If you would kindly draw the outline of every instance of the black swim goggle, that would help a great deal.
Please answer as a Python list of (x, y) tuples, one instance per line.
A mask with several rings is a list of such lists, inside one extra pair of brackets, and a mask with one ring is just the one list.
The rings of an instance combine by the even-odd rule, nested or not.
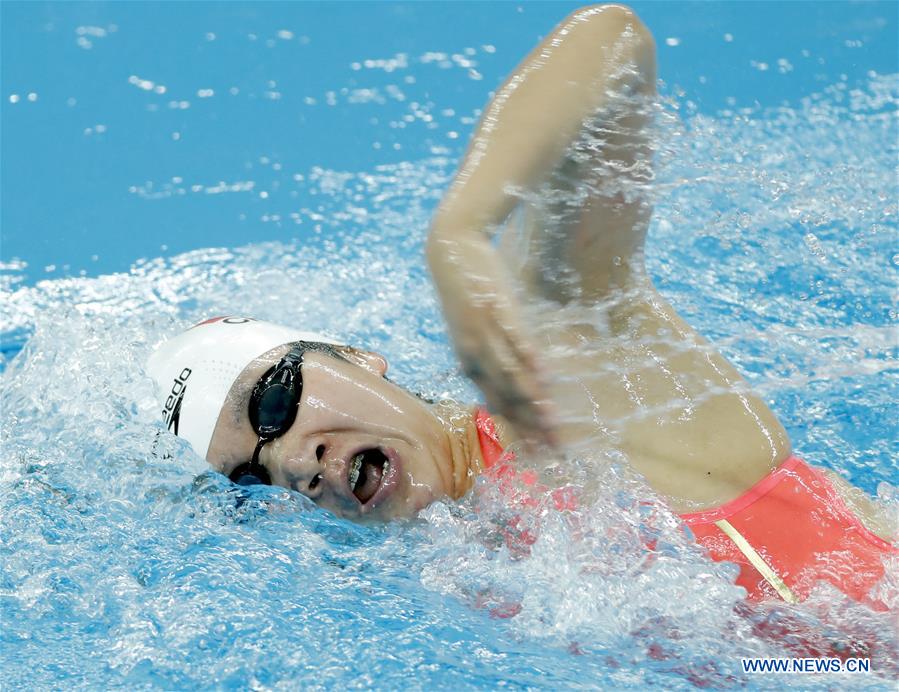
[(264, 445), (284, 434), (295, 421), (301, 397), (303, 384), (301, 369), (304, 353), (308, 350), (321, 350), (318, 344), (298, 343), (274, 366), (263, 375), (254, 387), (250, 399), (248, 409), (249, 420), (258, 438), (251, 460), (235, 468), (229, 475), (230, 480), (238, 485), (271, 484), (271, 478), (265, 467), (259, 463), (259, 456)]

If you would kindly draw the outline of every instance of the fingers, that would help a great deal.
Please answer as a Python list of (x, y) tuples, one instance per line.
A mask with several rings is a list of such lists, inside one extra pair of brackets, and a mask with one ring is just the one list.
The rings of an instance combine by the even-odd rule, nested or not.
[(490, 409), (504, 416), (525, 444), (557, 448), (556, 428), (544, 372), (527, 332), (523, 330), (513, 291), (493, 264), (484, 265), (482, 254), (469, 258), (467, 272), (449, 277), (459, 285), (442, 286), (441, 294), (444, 298), (444, 309), (463, 370), (480, 388)]
[(535, 439), (542, 444), (552, 447), (556, 447), (556, 440), (553, 410), (545, 379), (545, 372), (530, 341), (516, 329), (517, 321), (512, 325), (504, 319), (497, 319), (499, 336), (504, 342), (496, 349), (501, 358), (502, 350), (507, 350), (510, 365), (507, 370), (510, 387), (510, 407), (515, 413), (513, 418), (516, 423), (526, 427), (523, 437), (527, 440)]
[(506, 319), (495, 313), (479, 336), (477, 347), (470, 343), (468, 348), (460, 357), (464, 373), (477, 384), (484, 394), (489, 408), (505, 417), (531, 452), (537, 445), (556, 449), (558, 445), (554, 422), (553, 408), (548, 398), (541, 370), (534, 352), (524, 339)]

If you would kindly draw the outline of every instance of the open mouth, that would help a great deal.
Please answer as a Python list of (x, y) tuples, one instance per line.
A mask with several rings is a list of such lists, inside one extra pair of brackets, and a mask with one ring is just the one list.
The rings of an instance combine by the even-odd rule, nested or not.
[(353, 456), (350, 462), (348, 478), (349, 487), (353, 495), (365, 506), (375, 495), (382, 484), (390, 469), (390, 460), (380, 449), (372, 448), (363, 450)]

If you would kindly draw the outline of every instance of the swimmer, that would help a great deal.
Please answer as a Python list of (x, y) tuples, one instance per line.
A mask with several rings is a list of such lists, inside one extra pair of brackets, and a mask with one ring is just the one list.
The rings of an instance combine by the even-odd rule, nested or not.
[(653, 37), (631, 9), (618, 5), (590, 6), (572, 13), (524, 59), (488, 104), (454, 179), (434, 215), (427, 244), (427, 257), (462, 369), (479, 386), (492, 412), (451, 402), (429, 403), (388, 380), (385, 357), (322, 336), (245, 317), (213, 317), (160, 345), (147, 368), (161, 391), (165, 424), (235, 483), (268, 483), (294, 489), (339, 516), (355, 520), (387, 520), (410, 516), (437, 499), (464, 497), (479, 474), (516, 474), (511, 444), (556, 462), (562, 452), (600, 451), (609, 458), (625, 459), (685, 522), (713, 558), (740, 565), (739, 583), (753, 599), (777, 597), (793, 602), (803, 599), (818, 581), (828, 581), (856, 600), (870, 602), (868, 591), (884, 576), (883, 556), (895, 553), (896, 528), (861, 491), (795, 457), (783, 426), (735, 369), (680, 317), (655, 289), (644, 267), (644, 244), (652, 210), (651, 106), (655, 97), (656, 69)]

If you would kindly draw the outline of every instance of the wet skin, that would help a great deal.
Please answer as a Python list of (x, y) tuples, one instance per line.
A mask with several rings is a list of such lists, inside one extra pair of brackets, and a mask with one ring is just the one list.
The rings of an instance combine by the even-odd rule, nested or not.
[[(387, 363), (381, 355), (344, 347), (340, 349), (343, 359), (320, 352), (306, 352), (302, 363), (303, 391), (296, 419), (284, 435), (265, 445), (259, 457), (274, 484), (300, 492), (336, 515), (357, 521), (384, 521), (411, 516), (434, 501), (444, 498), (459, 499), (469, 490), (484, 466), (471, 408), (448, 402), (429, 404), (385, 378)], [(227, 475), (250, 459), (258, 439), (249, 422), (248, 403), (253, 386), (291, 347), (286, 344), (253, 361), (233, 385), (219, 418), (206, 459), (218, 471)], [(838, 493), (872, 531), (888, 540), (897, 534), (895, 519), (889, 520), (882, 508), (834, 474), (830, 474)], [(364, 503), (352, 492), (349, 479), (352, 457), (367, 450), (379, 450), (393, 467), (383, 474), (369, 473), (371, 485)], [(495, 417), (501, 442), (506, 446), (514, 441), (505, 420)]]
[[(653, 36), (633, 11), (623, 5), (595, 5), (578, 9), (561, 22), (516, 68), (487, 105), (455, 177), (433, 217), (426, 253), (459, 361), (493, 408), (506, 417), (517, 439), (533, 439), (580, 454), (611, 453), (624, 458), (678, 514), (716, 507), (737, 498), (791, 455), (790, 439), (775, 415), (722, 356), (678, 315), (653, 285), (645, 266), (645, 240), (653, 210), (653, 115), (656, 96), (656, 57)], [(848, 501), (877, 533), (896, 535), (896, 522), (879, 522), (873, 503), (862, 497)]]
[[(512, 439), (581, 451), (621, 453), (677, 513), (720, 506), (740, 495), (789, 457), (791, 444), (782, 425), (730, 364), (694, 331), (655, 290), (645, 270), (643, 246), (651, 213), (652, 150), (648, 111), (640, 106), (655, 99), (655, 48), (651, 34), (628, 7), (611, 5), (586, 7), (570, 15), (525, 58), (488, 105), (457, 174), (433, 219), (426, 253), (462, 367), (475, 380), (491, 407), (508, 419)], [(461, 497), (482, 464), (470, 409), (432, 407), (383, 378), (387, 363), (375, 354), (348, 349), (347, 362), (319, 353), (308, 353), (303, 370), (304, 390), (297, 420), (284, 436), (265, 446), (260, 457), (275, 484), (299, 490), (342, 517), (386, 519), (408, 516), (439, 497)], [(257, 439), (246, 416), (249, 391), (262, 374), (288, 350), (285, 345), (245, 369), (221, 415), (206, 458), (224, 474), (250, 459)], [(353, 456), (368, 448), (392, 460), (379, 494), (361, 503), (348, 481)], [(542, 198), (569, 198), (571, 185), (587, 193), (561, 210)], [(590, 127), (607, 130), (602, 147), (590, 147)], [(551, 312), (529, 318), (521, 301)], [(525, 210), (520, 227), (507, 223), (516, 207)], [(859, 499), (849, 503), (869, 518), (874, 512)], [(502, 247), (495, 248), (490, 238), (502, 229)], [(876, 532), (896, 535), (895, 523)]]
[[(481, 462), (471, 410), (449, 403), (429, 404), (386, 379), (387, 361), (377, 354), (344, 347), (338, 357), (314, 350), (304, 353), (302, 369), (303, 388), (296, 419), (284, 434), (264, 445), (259, 457), (273, 484), (299, 491), (338, 516), (359, 520), (387, 520), (411, 515), (441, 497), (459, 498), (470, 488)], [(221, 411), (206, 458), (214, 468), (227, 476), (251, 458), (258, 439), (247, 415), (250, 395), (255, 384), (291, 347), (284, 344), (252, 362), (236, 380)]]

